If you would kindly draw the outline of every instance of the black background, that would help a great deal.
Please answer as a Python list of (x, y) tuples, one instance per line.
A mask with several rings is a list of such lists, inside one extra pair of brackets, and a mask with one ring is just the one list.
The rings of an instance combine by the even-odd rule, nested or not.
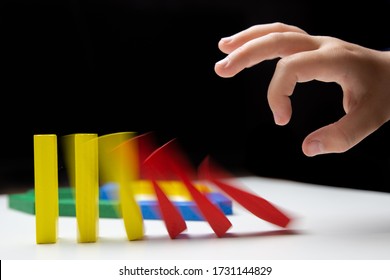
[(338, 1), (234, 1), (210, 0), (206, 1), (94, 0), (2, 0), (0, 20), (1, 36), (1, 111), (0, 191), (33, 186), (33, 134), (54, 133), (58, 135), (89, 132), (103, 134), (125, 131), (134, 131), (140, 133), (153, 131), (161, 143), (177, 138), (195, 166), (207, 155), (211, 155), (222, 165), (234, 173), (280, 178), (344, 187), (386, 191), (390, 191), (390, 129), (388, 123), (346, 153), (306, 158), (301, 151), (302, 140), (311, 131), (338, 119), (343, 114), (340, 89), (337, 84), (313, 82), (298, 85), (292, 98), (294, 110), (291, 123), (284, 127), (279, 127), (274, 124), (266, 99), (266, 91), (277, 61), (267, 61), (244, 71), (230, 79), (219, 78), (214, 72), (214, 63), (224, 56), (217, 48), (218, 40), (255, 24), (279, 21), (299, 26), (314, 35), (329, 35), (376, 49), (384, 49), (390, 46), (388, 13), (390, 1), (355, 2), (349, 7), (341, 7)]

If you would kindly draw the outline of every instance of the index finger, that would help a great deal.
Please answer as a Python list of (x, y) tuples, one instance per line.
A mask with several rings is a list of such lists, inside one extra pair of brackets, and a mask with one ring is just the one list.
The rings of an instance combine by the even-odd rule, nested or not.
[(223, 38), (219, 41), (218, 46), (221, 51), (227, 54), (231, 53), (233, 51), (244, 44), (254, 39), (273, 33), (290, 32), (294, 32), (298, 33), (307, 34), (305, 31), (295, 26), (276, 22), (277, 23), (261, 24), (252, 26), (240, 32), (228, 37)]
[(233, 51), (222, 60), (215, 64), (215, 72), (222, 77), (232, 77), (244, 69), (248, 68), (265, 60), (268, 60), (280, 57), (284, 57), (295, 53), (317, 49), (320, 43), (311, 36), (305, 34), (293, 32), (283, 32), (281, 33), (271, 33), (247, 42)]

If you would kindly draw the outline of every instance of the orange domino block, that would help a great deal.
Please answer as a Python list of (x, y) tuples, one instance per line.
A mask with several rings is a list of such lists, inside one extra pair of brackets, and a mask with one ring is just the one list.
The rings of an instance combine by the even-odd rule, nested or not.
[(58, 196), (58, 171), (57, 136), (53, 134), (41, 135), (34, 135), (34, 180), (35, 202), (36, 232), (36, 244), (56, 243), (58, 236), (59, 199)]
[(77, 238), (79, 243), (96, 242), (98, 238), (99, 200), (99, 185), (98, 162), (98, 142), (97, 134), (87, 133), (81, 133), (64, 136), (64, 141), (66, 149), (66, 157), (65, 155), (71, 187), (74, 187), (75, 202), (77, 226)]

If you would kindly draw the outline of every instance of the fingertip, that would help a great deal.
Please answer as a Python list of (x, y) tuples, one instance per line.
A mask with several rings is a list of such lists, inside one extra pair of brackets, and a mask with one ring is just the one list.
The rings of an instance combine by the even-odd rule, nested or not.
[(282, 126), (286, 125), (289, 121), (289, 118), (284, 117), (279, 114), (274, 113), (273, 116), (274, 116), (274, 120), (275, 124)]
[(231, 68), (230, 65), (230, 61), (229, 56), (228, 56), (223, 59), (219, 61), (215, 64), (214, 69), (217, 74), (222, 77), (227, 78), (234, 76), (235, 74)]
[(356, 137), (357, 129), (353, 127), (348, 127), (349, 123), (345, 123), (346, 117), (344, 117), (338, 121), (323, 127), (311, 133), (307, 136), (303, 142), (302, 147), (304, 154), (308, 156), (313, 156), (323, 154), (337, 153), (341, 153), (345, 152), (351, 148), (364, 138), (362, 136)]
[(220, 62), (216, 62), (218, 63), (215, 63), (214, 68), (215, 73), (219, 76), (223, 77), (222, 74)]
[(275, 124), (281, 126), (283, 126), (289, 123), (291, 116), (290, 110), (284, 110), (286, 111), (279, 110), (275, 110), (273, 111), (272, 111)]
[(221, 38), (219, 42), (219, 44), (228, 44), (232, 41), (232, 37), (223, 37), (225, 38)]
[(231, 43), (229, 42), (233, 41), (233, 36), (227, 36), (222, 38), (221, 37), (221, 41), (225, 42), (226, 43)]
[(232, 42), (232, 38), (230, 37), (223, 37), (225, 38), (221, 38), (218, 43), (218, 47), (222, 52), (227, 53), (228, 53), (229, 49), (228, 45)]
[(324, 148), (323, 143), (319, 140), (309, 140), (311, 141), (304, 142), (302, 146), (303, 153), (307, 156), (309, 157), (313, 157), (317, 155), (324, 154)]
[(268, 101), (271, 111), (272, 111), (275, 124), (282, 126), (288, 124), (290, 120), (292, 115), (292, 111), (291, 102), (289, 96), (284, 96), (279, 94), (275, 94), (275, 90), (271, 95), (271, 91), (269, 88), (268, 95)]
[(217, 75), (221, 77), (224, 77), (222, 68), (221, 67), (219, 63), (220, 62), (217, 62), (214, 67), (214, 70)]
[(223, 69), (228, 67), (229, 62), (229, 58), (227, 55), (225, 58), (217, 62), (217, 63), (214, 65), (220, 69)]

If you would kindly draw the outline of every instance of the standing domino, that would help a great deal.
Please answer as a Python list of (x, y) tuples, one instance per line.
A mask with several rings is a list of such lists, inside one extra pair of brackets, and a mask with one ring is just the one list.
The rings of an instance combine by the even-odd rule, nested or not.
[(58, 236), (59, 199), (58, 196), (58, 173), (57, 150), (57, 139), (56, 135), (50, 134), (45, 135), (34, 135), (34, 179), (35, 201), (36, 229), (36, 244), (56, 243)]

